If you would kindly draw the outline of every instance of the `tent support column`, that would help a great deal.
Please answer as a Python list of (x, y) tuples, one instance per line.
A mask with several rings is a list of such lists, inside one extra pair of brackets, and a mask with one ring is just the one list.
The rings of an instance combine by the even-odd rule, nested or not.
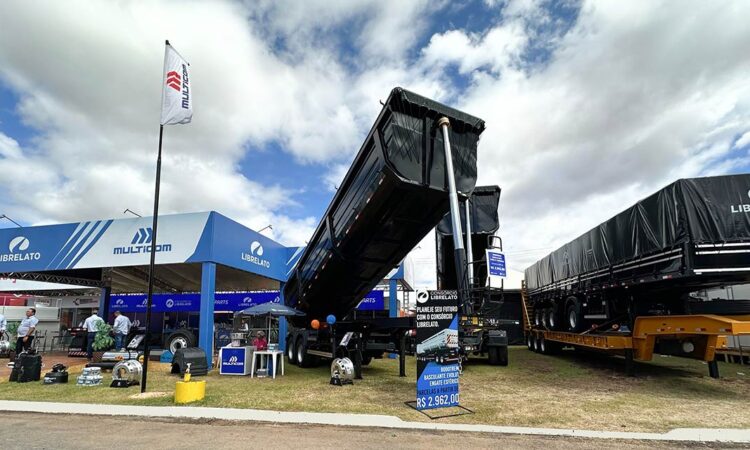
[(205, 351), (207, 359), (208, 368), (212, 369), (212, 363), (214, 340), (214, 311), (216, 272), (216, 263), (207, 262), (202, 264), (201, 288), (199, 329), (199, 347)]

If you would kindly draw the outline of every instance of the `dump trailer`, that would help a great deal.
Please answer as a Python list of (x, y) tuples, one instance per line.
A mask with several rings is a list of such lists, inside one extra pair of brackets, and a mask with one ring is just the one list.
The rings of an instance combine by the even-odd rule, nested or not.
[[(465, 231), (469, 237), (466, 241), (466, 248), (471, 248), (469, 266), (469, 301), (461, 305), (461, 313), (459, 323), (459, 347), (462, 360), (466, 361), (470, 355), (489, 355), (490, 363), (494, 365), (508, 365), (508, 340), (505, 326), (510, 325), (509, 321), (501, 318), (503, 295), (502, 286), (486, 286), (487, 274), (486, 249), (501, 247), (501, 241), (497, 235), (499, 228), (498, 208), (501, 190), (498, 186), (477, 186), (460, 210), (461, 223), (466, 225)], [(436, 238), (437, 284), (439, 290), (455, 290), (459, 288), (455, 266), (453, 233), (449, 212), (436, 227)]]
[(456, 330), (448, 329), (444, 329), (428, 338), (421, 343), (417, 345), (416, 352), (419, 358), (424, 358), (428, 360), (437, 362), (439, 364), (450, 364), (457, 363), (460, 359), (460, 353), (458, 339), (458, 334)]
[[(399, 263), (441, 219), (449, 209), (449, 180), (445, 154), (442, 119), (447, 118), (450, 124), (448, 132), (456, 191), (469, 196), (475, 187), (477, 174), (476, 155), (478, 140), (485, 126), (482, 120), (400, 88), (394, 88), (316, 229), (284, 288), (284, 300), (286, 304), (304, 312), (305, 316), (292, 319), (293, 328), (287, 339), (288, 355), (291, 361), (303, 366), (312, 364), (316, 358), (328, 358), (346, 353), (354, 347), (357, 359), (361, 355), (364, 361), (385, 351), (404, 352), (402, 336), (415, 326), (413, 317), (364, 320), (345, 320), (363, 297)], [(329, 315), (337, 321), (334, 326), (327, 326)]]
[[(530, 349), (546, 353), (558, 351), (562, 346), (583, 347), (625, 355), (632, 369), (632, 360), (650, 360), (654, 352), (701, 359), (708, 362), (711, 376), (718, 376), (714, 352), (726, 344), (725, 336), (750, 333), (750, 322), (716, 311), (712, 314), (693, 314), (690, 307), (689, 293), (718, 286), (747, 283), (750, 277), (750, 175), (744, 174), (678, 180), (561, 247), (526, 269), (523, 293), (528, 345)], [(744, 311), (732, 311), (732, 316), (743, 315)]]

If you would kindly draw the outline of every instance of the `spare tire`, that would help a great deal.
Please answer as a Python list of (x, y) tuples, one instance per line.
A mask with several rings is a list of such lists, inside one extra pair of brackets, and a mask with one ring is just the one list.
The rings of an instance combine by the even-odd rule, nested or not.
[(197, 347), (197, 339), (194, 333), (187, 329), (180, 329), (170, 334), (167, 339), (166, 346), (172, 354), (175, 354), (177, 350), (182, 348)]

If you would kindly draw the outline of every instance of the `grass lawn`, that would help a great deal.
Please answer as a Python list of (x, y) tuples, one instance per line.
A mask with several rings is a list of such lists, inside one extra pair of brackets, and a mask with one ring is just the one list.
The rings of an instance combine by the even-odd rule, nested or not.
[[(706, 365), (700, 362), (677, 358), (656, 357), (654, 362), (637, 364), (638, 377), (625, 377), (624, 360), (568, 351), (559, 356), (546, 356), (533, 353), (520, 346), (510, 349), (510, 365), (506, 367), (489, 366), (479, 359), (466, 366), (460, 381), (461, 404), (473, 410), (475, 414), (440, 420), (445, 422), (630, 431), (661, 431), (681, 427), (750, 428), (750, 367), (744, 376), (745, 366), (720, 363), (722, 380), (708, 378)], [(287, 365), (286, 376), (275, 379), (221, 376), (214, 372), (207, 377), (206, 400), (192, 404), (197, 406), (247, 408), (292, 411), (345, 412), (395, 415), (405, 420), (430, 421), (426, 417), (403, 404), (415, 398), (415, 360), (407, 360), (407, 378), (398, 378), (398, 360), (376, 360), (364, 370), (364, 380), (355, 380), (355, 386), (335, 387), (328, 384), (328, 367), (302, 369)], [(74, 380), (81, 367), (71, 368), (71, 384), (47, 386), (36, 383), (18, 384), (0, 380), (0, 400), (26, 400), (141, 405), (172, 405), (176, 376), (170, 375), (165, 365), (151, 364), (149, 375), (149, 391), (169, 392), (167, 397), (142, 399), (130, 398), (139, 392), (138, 388), (109, 389), (110, 374), (105, 374), (105, 383), (97, 387), (77, 387)]]

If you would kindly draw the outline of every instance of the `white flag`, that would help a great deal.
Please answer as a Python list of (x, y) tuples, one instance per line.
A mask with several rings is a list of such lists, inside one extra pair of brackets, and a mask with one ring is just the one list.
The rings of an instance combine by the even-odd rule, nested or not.
[(167, 40), (166, 45), (164, 65), (164, 74), (162, 98), (161, 125), (165, 125), (190, 123), (192, 118), (192, 87), (189, 76), (189, 65), (173, 47), (172, 47)]

